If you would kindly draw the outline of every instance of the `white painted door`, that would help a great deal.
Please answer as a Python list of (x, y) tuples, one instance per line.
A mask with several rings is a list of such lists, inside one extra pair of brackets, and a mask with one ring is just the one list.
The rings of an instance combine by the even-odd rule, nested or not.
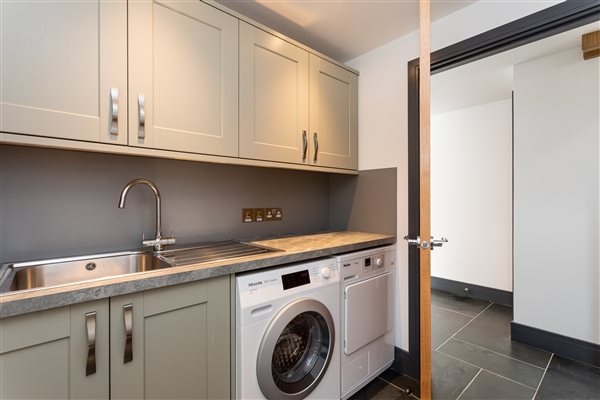
[(357, 75), (317, 56), (310, 54), (310, 142), (312, 146), (310, 154), (310, 162), (320, 166), (354, 169), (358, 169), (358, 87), (357, 89), (358, 79)]
[(308, 163), (308, 136), (304, 142), (303, 136), (307, 136), (308, 122), (308, 67), (309, 57), (308, 52), (281, 39), (243, 22), (240, 22), (240, 157), (254, 159), (296, 163)]
[(68, 2), (46, 1), (19, 1), (1, 0), (0, 5), (0, 93), (0, 131), (12, 133), (118, 144), (127, 144), (127, 1), (80, 1)]
[(200, 1), (145, 1), (129, 2), (129, 76), (130, 94), (129, 101), (130, 123), (129, 128), (130, 146), (146, 147), (197, 153), (231, 156), (238, 156), (238, 20)]

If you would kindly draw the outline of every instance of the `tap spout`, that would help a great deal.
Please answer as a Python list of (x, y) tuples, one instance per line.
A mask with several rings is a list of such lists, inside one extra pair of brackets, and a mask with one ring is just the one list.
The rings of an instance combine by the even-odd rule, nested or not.
[(124, 208), (128, 192), (133, 187), (139, 184), (143, 184), (149, 187), (153, 192), (155, 196), (156, 210), (156, 238), (152, 241), (144, 241), (143, 245), (152, 245), (156, 251), (162, 250), (164, 244), (170, 244), (174, 243), (174, 238), (163, 239), (162, 235), (161, 220), (161, 196), (158, 187), (152, 182), (144, 178), (137, 178), (127, 183), (123, 189), (120, 196), (118, 207), (122, 209)]

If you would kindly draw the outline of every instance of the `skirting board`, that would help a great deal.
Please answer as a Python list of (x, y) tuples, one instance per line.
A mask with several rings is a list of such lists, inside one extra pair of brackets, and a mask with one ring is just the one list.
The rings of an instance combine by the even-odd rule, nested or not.
[[(431, 288), (448, 292), (460, 297), (466, 297), (495, 302), (501, 304), (511, 306), (513, 305), (513, 293), (508, 291), (476, 285), (468, 283), (431, 276)], [(465, 292), (465, 288), (469, 289), (468, 293)]]
[(532, 346), (537, 347), (574, 360), (600, 367), (600, 345), (565, 336), (520, 324), (511, 321), (511, 339)]
[[(404, 350), (394, 346), (395, 353), (394, 354), (394, 360), (390, 368), (395, 371), (413, 378), (414, 379), (419, 376), (419, 364), (414, 362), (416, 360), (411, 360), (411, 354)], [(418, 350), (414, 356), (418, 357), (419, 355)]]
[[(405, 389), (409, 389), (415, 396), (419, 397), (420, 393), (420, 384), (418, 380), (413, 378), (419, 374), (418, 365), (414, 361), (410, 363), (410, 353), (395, 346), (395, 357), (390, 369), (391, 369), (404, 375), (400, 381), (394, 383)], [(418, 352), (416, 352), (418, 357)]]

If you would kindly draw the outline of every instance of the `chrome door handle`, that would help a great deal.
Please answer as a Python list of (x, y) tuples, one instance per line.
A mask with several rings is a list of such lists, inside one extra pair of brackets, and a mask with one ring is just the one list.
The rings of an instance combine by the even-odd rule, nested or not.
[(403, 239), (407, 241), (409, 246), (413, 246), (420, 247), (421, 244), (420, 237), (421, 236), (417, 235), (416, 239), (411, 239), (407, 234)]
[(303, 146), (303, 150), (302, 161), (305, 162), (307, 157), (308, 143), (307, 134), (306, 130), (303, 130), (302, 133)]
[(87, 339), (88, 349), (86, 367), (86, 376), (96, 373), (96, 359), (95, 355), (96, 333), (96, 312), (90, 312), (85, 314), (85, 318), (87, 335)]
[(118, 136), (118, 115), (119, 111), (118, 100), (119, 93), (117, 88), (111, 88), (110, 95), (110, 99), (111, 103), (109, 108), (110, 114), (110, 134)]
[(138, 113), (139, 117), (138, 130), (138, 138), (141, 139), (145, 139), (145, 99), (143, 94), (138, 94)]
[(442, 247), (444, 243), (448, 243), (448, 239), (444, 237), (438, 240), (434, 240), (433, 236), (432, 238), (431, 236), (431, 247), (432, 251), (435, 247)]
[(411, 239), (407, 234), (404, 238), (408, 243), (409, 246), (414, 246), (419, 247), (426, 250), (430, 248), (430, 243), (427, 241), (421, 241), (420, 236), (417, 236), (416, 239)]
[(317, 132), (314, 132), (314, 136), (313, 136), (315, 148), (314, 157), (314, 163), (316, 163), (318, 158), (318, 152), (319, 148)]
[(123, 306), (123, 313), (125, 328), (125, 343), (124, 356), (123, 363), (127, 363), (133, 361), (133, 348), (132, 350), (133, 342), (132, 334), (133, 332), (133, 304), (128, 304)]

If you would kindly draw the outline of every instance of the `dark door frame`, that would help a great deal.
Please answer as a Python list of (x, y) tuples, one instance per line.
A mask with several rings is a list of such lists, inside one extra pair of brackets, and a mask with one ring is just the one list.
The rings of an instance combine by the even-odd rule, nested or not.
[[(431, 54), (431, 74), (437, 73), (533, 42), (596, 21), (600, 20), (600, 0), (566, 0), (566, 1), (439, 50)], [(419, 92), (419, 58), (408, 62), (408, 234), (411, 238), (419, 235), (420, 214), (419, 209)], [(409, 352), (404, 354), (400, 363), (402, 372), (416, 379), (420, 379), (420, 337), (419, 322), (420, 318), (419, 267), (419, 249), (410, 245), (408, 255), (409, 279)]]

